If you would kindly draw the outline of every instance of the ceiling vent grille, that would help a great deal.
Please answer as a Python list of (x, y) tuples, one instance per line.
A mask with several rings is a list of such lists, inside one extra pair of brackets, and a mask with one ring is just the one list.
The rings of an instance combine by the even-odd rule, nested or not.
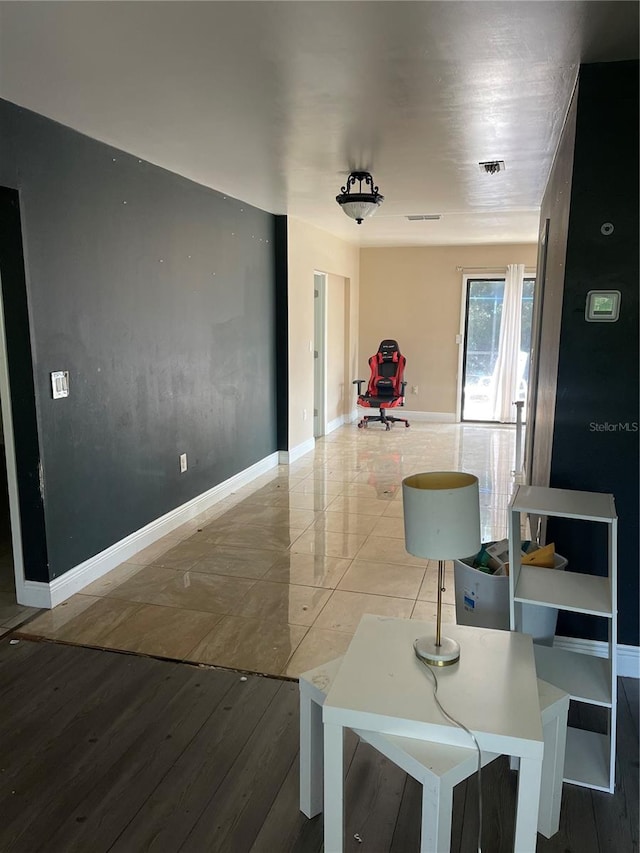
[(442, 219), (440, 214), (420, 214), (418, 215), (407, 215), (406, 218), (409, 221), (433, 221)]
[(498, 160), (493, 161), (488, 161), (480, 162), (479, 165), (481, 171), (488, 174), (495, 174), (501, 171), (505, 171), (505, 165), (504, 161)]

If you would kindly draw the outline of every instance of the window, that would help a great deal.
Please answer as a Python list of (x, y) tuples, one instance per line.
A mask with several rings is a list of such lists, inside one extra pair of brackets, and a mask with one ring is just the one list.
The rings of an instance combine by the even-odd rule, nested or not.
[[(497, 420), (494, 415), (494, 401), (496, 393), (495, 369), (498, 356), (505, 284), (505, 277), (495, 277), (486, 278), (467, 278), (462, 393), (462, 420), (490, 421)], [(526, 400), (530, 349), (535, 277), (524, 277), (520, 319), (520, 356), (518, 360), (517, 399)]]

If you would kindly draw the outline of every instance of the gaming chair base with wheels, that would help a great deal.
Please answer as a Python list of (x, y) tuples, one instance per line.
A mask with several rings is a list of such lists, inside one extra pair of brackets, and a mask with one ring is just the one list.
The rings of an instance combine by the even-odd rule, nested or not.
[(366, 380), (360, 379), (352, 381), (358, 386), (358, 396), (357, 405), (366, 408), (376, 408), (380, 411), (377, 416), (368, 415), (363, 417), (358, 424), (359, 429), (365, 427), (371, 422), (380, 422), (389, 430), (392, 423), (397, 422), (403, 422), (406, 428), (410, 426), (407, 419), (395, 417), (386, 413), (389, 409), (403, 406), (406, 383), (403, 378), (406, 361), (405, 357), (400, 353), (398, 345), (395, 340), (386, 339), (381, 342), (377, 352), (369, 360), (371, 374), (366, 392), (362, 394), (362, 386)]

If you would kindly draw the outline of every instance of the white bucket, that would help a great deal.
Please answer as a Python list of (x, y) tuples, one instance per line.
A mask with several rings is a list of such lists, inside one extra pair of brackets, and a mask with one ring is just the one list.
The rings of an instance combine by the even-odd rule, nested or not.
[[(508, 630), (510, 626), (509, 605), (509, 576), (488, 574), (473, 567), (465, 560), (454, 560), (454, 570), (456, 613), (457, 624)], [(520, 631), (531, 635), (537, 644), (552, 646), (557, 622), (557, 608), (528, 604), (516, 604), (516, 608), (521, 608), (518, 620)], [(554, 568), (545, 571), (564, 570), (568, 563), (567, 559), (558, 554), (554, 554)]]

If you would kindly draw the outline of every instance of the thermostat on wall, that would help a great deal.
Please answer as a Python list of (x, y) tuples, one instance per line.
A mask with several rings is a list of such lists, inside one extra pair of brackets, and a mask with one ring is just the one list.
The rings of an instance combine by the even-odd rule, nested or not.
[(621, 295), (620, 291), (616, 290), (592, 290), (587, 293), (585, 312), (585, 319), (590, 322), (614, 322), (618, 320), (620, 307)]

